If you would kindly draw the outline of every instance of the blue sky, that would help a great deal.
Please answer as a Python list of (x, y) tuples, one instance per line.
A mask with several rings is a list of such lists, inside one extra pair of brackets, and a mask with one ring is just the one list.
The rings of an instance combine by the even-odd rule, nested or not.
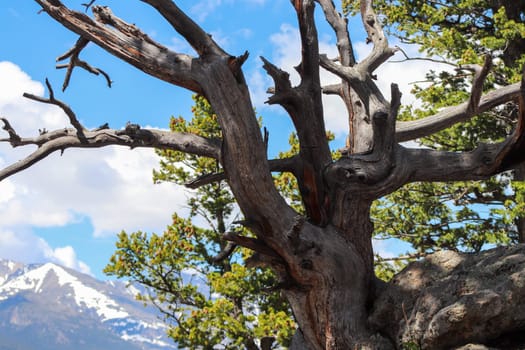
[[(63, 156), (52, 155), (35, 166), (0, 183), (0, 257), (26, 262), (53, 261), (104, 278), (101, 271), (114, 250), (116, 233), (123, 229), (161, 232), (168, 223), (173, 212), (186, 213), (184, 203), (191, 194), (188, 190), (171, 184), (152, 185), (151, 175), (159, 160), (151, 150), (130, 150), (116, 147), (96, 150), (66, 150)], [(64, 71), (55, 69), (55, 58), (68, 50), (77, 38), (45, 14), (38, 14), (39, 5), (31, 1), (9, 1), (0, 8), (0, 116), (8, 118), (15, 129), (24, 136), (33, 136), (43, 127), (50, 130), (69, 126), (65, 116), (56, 108), (24, 99), (22, 93), (46, 94), (43, 83), (47, 76), (53, 86), (57, 97), (70, 105), (86, 127), (96, 127), (106, 122), (113, 128), (123, 127), (127, 121), (153, 127), (166, 128), (170, 115), (191, 117), (191, 94), (182, 89), (154, 79), (111, 56), (92, 44), (81, 54), (83, 59), (109, 73), (114, 83), (110, 90), (103, 79), (78, 69), (74, 72), (70, 86), (65, 93), (60, 92)], [(299, 63), (300, 47), (294, 12), (288, 0), (213, 0), (209, 1), (179, 1), (180, 5), (231, 54), (239, 55), (248, 49), (250, 56), (244, 67), (254, 104), (270, 132), (270, 154), (287, 149), (288, 136), (293, 129), (289, 119), (279, 108), (265, 105), (266, 89), (273, 84), (261, 69), (260, 55), (293, 74), (293, 66)], [(192, 53), (191, 48), (151, 9), (140, 1), (97, 0), (96, 4), (107, 5), (121, 18), (138, 26), (154, 39), (176, 51)], [(379, 84), (388, 98), (389, 84), (396, 81), (404, 92), (403, 103), (413, 102), (409, 82), (419, 81), (428, 68), (427, 63), (416, 61), (403, 65), (389, 62), (378, 70)], [(342, 145), (346, 134), (346, 116), (342, 105), (335, 97), (325, 99), (326, 124), (337, 136), (334, 147)], [(319, 21), (320, 49), (331, 56), (335, 54), (334, 36), (324, 22)], [(364, 42), (364, 34), (358, 18), (350, 21), (352, 36), (358, 55), (363, 57), (369, 49)], [(0, 144), (0, 168), (27, 155), (30, 149), (11, 149), (8, 145)], [(400, 247), (390, 247), (381, 242), (375, 248), (386, 255), (396, 251)], [(81, 0), (64, 1), (74, 9), (82, 10)], [(324, 82), (337, 82), (336, 78), (324, 72)], [(410, 52), (416, 53), (416, 48), (404, 48)]]

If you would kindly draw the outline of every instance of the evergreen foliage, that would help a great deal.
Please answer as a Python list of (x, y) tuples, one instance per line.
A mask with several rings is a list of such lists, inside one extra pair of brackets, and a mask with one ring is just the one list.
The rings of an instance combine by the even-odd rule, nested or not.
[[(217, 255), (228, 247), (222, 236), (228, 232), (247, 232), (234, 223), (239, 219), (233, 197), (224, 180), (200, 187), (192, 192), (187, 201), (191, 218), (185, 219), (174, 213), (172, 223), (162, 235), (137, 232), (129, 234), (125, 232), (120, 233), (116, 251), (105, 271), (106, 273), (137, 282), (147, 287), (148, 294), (138, 296), (142, 301), (154, 303), (164, 314), (167, 322), (173, 324), (168, 333), (181, 347), (211, 349), (220, 344), (225, 349), (258, 349), (264, 343), (284, 346), (288, 345), (295, 328), (288, 305), (276, 289), (279, 282), (270, 270), (262, 267), (250, 268), (246, 266), (252, 252), (246, 249), (237, 248), (233, 254), (222, 260), (216, 259)], [(222, 171), (216, 160), (174, 151), (157, 151), (161, 157), (160, 169), (154, 171), (154, 182), (166, 181), (182, 184), (196, 177)], [(205, 137), (218, 138), (222, 135), (217, 120), (208, 102), (202, 97), (194, 97), (193, 120), (187, 121), (181, 117), (171, 119), (170, 128), (174, 131), (195, 133)]]

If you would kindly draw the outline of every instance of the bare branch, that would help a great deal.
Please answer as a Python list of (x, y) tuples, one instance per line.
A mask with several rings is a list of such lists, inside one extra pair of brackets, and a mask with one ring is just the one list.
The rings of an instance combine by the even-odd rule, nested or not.
[(503, 159), (508, 152), (508, 148), (509, 142), (508, 141), (498, 144), (482, 144), (471, 152), (452, 152), (438, 151), (427, 149), (403, 149), (398, 156), (404, 160), (406, 168), (405, 171), (410, 174), (408, 182), (417, 181), (461, 181), (486, 179), (500, 170)]
[[(288, 158), (268, 160), (270, 171), (275, 172), (287, 172), (296, 173), (298, 169), (299, 163), (299, 158), (296, 156)], [(193, 189), (226, 179), (226, 175), (223, 171), (219, 173), (207, 174), (202, 175), (195, 179), (191, 180), (184, 185), (187, 187)]]
[(442, 130), (455, 124), (467, 120), (476, 115), (487, 111), (497, 106), (516, 99), (520, 93), (520, 83), (515, 83), (487, 93), (481, 97), (477, 109), (477, 114), (468, 109), (470, 102), (466, 102), (459, 105), (445, 108), (436, 114), (422, 119), (404, 122), (397, 122), (396, 127), (396, 140), (399, 142), (407, 141), (426, 136)]
[(85, 12), (89, 11), (88, 10), (93, 4), (96, 0), (91, 0), (87, 3), (82, 3), (81, 5), (85, 7)]
[(427, 57), (409, 57), (407, 53), (400, 47), (395, 45), (395, 49), (400, 52), (405, 56), (405, 59), (401, 60), (391, 60), (388, 62), (393, 63), (397, 63), (409, 61), (418, 61), (416, 60), (422, 61), (426, 61), (436, 63), (444, 64), (452, 66), (456, 68), (458, 65), (447, 61), (443, 59), (438, 59)]
[(155, 8), (172, 26), (176, 31), (184, 37), (200, 56), (214, 55), (221, 56), (230, 56), (225, 52), (223, 51), (211, 37), (211, 36), (207, 33), (182, 11), (176, 6), (175, 2), (162, 0), (140, 0)]
[[(367, 108), (374, 105), (383, 106), (387, 104), (377, 86), (374, 82), (374, 77), (365, 70), (362, 69), (367, 67), (362, 65), (362, 61), (353, 67), (346, 67), (336, 63), (325, 55), (320, 55), (320, 63), (322, 67), (340, 77), (344, 81), (349, 83), (351, 87), (357, 94), (362, 101), (366, 101), (372, 98), (377, 104), (370, 101), (364, 106)], [(373, 111), (367, 110), (368, 117)]]
[(324, 12), (326, 18), (336, 34), (337, 40), (337, 45), (339, 53), (339, 61), (344, 66), (353, 66), (356, 62), (348, 30), (347, 21), (337, 10), (332, 0), (316, 0), (321, 6)]
[(396, 118), (401, 104), (401, 97), (402, 95), (397, 84), (391, 84), (391, 104), (390, 104), (391, 112)]
[(484, 179), (490, 176), (512, 168), (525, 161), (525, 67), (517, 95), (519, 107), (518, 121), (514, 131), (505, 141), (498, 144), (481, 144), (473, 152), (442, 152), (430, 150), (405, 150), (401, 152), (409, 170), (411, 181), (444, 181)]
[[(380, 162), (382, 167), (389, 168), (392, 162), (392, 156), (395, 149), (395, 124), (398, 112), (401, 105), (401, 93), (397, 85), (398, 84), (391, 84), (391, 100), (389, 109), (376, 109), (371, 117), (373, 130), (373, 148), (370, 154), (377, 154), (378, 159), (382, 159)], [(373, 160), (373, 157), (370, 157), (369, 161)]]
[(62, 109), (68, 117), (72, 126), (77, 130), (77, 134), (81, 140), (84, 138), (84, 133), (86, 130), (81, 124), (77, 118), (76, 115), (68, 105), (61, 101), (54, 98), (54, 93), (50, 83), (46, 77), (46, 85), (48, 89), (50, 97), (48, 99), (33, 95), (28, 93), (24, 93), (23, 96), (32, 100), (48, 104), (56, 105)]
[(75, 67), (80, 67), (95, 75), (102, 74), (105, 78), (109, 87), (111, 88), (112, 82), (108, 74), (102, 70), (94, 67), (90, 65), (86, 62), (79, 59), (79, 55), (83, 48), (90, 42), (81, 36), (77, 41), (73, 47), (64, 54), (55, 59), (58, 61), (66, 60), (65, 59), (70, 57), (69, 63), (57, 65), (56, 68), (59, 69), (67, 68), (66, 74), (62, 88), (62, 91), (65, 91), (69, 84), (72, 73)]
[(89, 42), (90, 41), (82, 37), (80, 37), (77, 41), (72, 48), (62, 55), (56, 58), (57, 63), (58, 62), (74, 56), (80, 54), (81, 50), (85, 48)]
[[(372, 52), (362, 61), (353, 67), (343, 64), (338, 64), (324, 55), (320, 55), (320, 62), (321, 66), (344, 80), (349, 82), (352, 88), (356, 89), (362, 99), (363, 92), (359, 93), (359, 89), (364, 90), (358, 86), (364, 83), (368, 78), (372, 76), (373, 71), (383, 63), (397, 51), (397, 48), (392, 48), (388, 47), (388, 42), (372, 8), (372, 0), (361, 0), (361, 14), (364, 26), (368, 34), (368, 40), (374, 44)], [(326, 4), (322, 5), (324, 9), (330, 7)], [(338, 38), (344, 34), (338, 34)], [(343, 30), (338, 27), (339, 31)]]
[(372, 6), (372, 0), (361, 0), (361, 15), (363, 24), (368, 35), (367, 40), (373, 43), (373, 48), (369, 56), (359, 63), (361, 69), (371, 74), (373, 72), (383, 63), (397, 51), (397, 49), (388, 46), (388, 41), (378, 20)]
[(512, 168), (525, 161), (525, 65), (522, 69), (522, 78), (520, 88), (520, 93), (518, 97), (518, 107), (519, 107), (517, 124), (513, 133), (509, 138), (510, 148), (502, 161), (501, 168), (505, 170)]
[(290, 99), (295, 93), (292, 88), (288, 73), (280, 69), (263, 57), (260, 57), (263, 62), (263, 69), (271, 76), (274, 81), (275, 87), (269, 91), (273, 94), (266, 103), (271, 104), (279, 104), (284, 101)]
[(188, 89), (193, 92), (202, 93), (197, 77), (199, 71), (198, 66), (191, 56), (175, 53), (153, 40), (134, 26), (126, 23), (114, 16), (107, 7), (93, 6), (93, 12), (97, 21), (95, 21), (83, 13), (70, 10), (58, 0), (35, 0), (42, 6), (44, 11), (56, 20), (83, 38), (92, 42), (124, 61), (159, 79)]
[[(377, 196), (389, 193), (403, 184), (416, 181), (457, 181), (480, 180), (485, 179), (500, 172), (511, 169), (525, 161), (525, 77), (520, 85), (507, 86), (482, 97), (478, 111), (482, 111), (513, 99), (518, 99), (520, 107), (519, 119), (513, 134), (503, 142), (496, 144), (481, 144), (472, 152), (447, 152), (428, 149), (409, 149), (399, 146), (394, 146), (395, 161), (382, 160), (374, 166), (376, 161), (375, 152), (364, 155), (354, 155), (347, 158), (342, 158), (328, 167), (327, 171), (332, 185), (347, 185), (354, 182), (376, 185), (375, 192)], [(394, 89), (392, 94), (393, 98), (390, 109), (393, 114), (398, 107), (399, 95)], [(469, 101), (458, 107), (452, 107), (454, 112), (466, 113)], [(396, 167), (387, 167), (390, 161)], [(374, 129), (374, 137), (378, 129), (376, 125)], [(381, 140), (373, 140), (381, 145)]]
[[(297, 131), (300, 147), (299, 155), (303, 169), (296, 172), (306, 211), (313, 222), (325, 224), (329, 220), (327, 216), (325, 184), (322, 174), (324, 168), (331, 160), (331, 155), (326, 138), (326, 132), (323, 115), (321, 89), (318, 73), (319, 69), (317, 62), (313, 72), (305, 72), (300, 86), (292, 88), (288, 73), (282, 71), (262, 57), (264, 63), (263, 67), (273, 79), (275, 84), (275, 94), (269, 98), (268, 103), (273, 104), (280, 104), (289, 114)], [(312, 53), (308, 54), (304, 52), (317, 48), (317, 37), (313, 38), (309, 37), (309, 39), (303, 38), (303, 45), (307, 45), (303, 51), (303, 69), (310, 64), (313, 56), (318, 57), (318, 53)], [(298, 13), (300, 20), (300, 25), (311, 25), (311, 14), (304, 14)], [(305, 10), (303, 2), (299, 1), (294, 4), (297, 10), (311, 11), (312, 2), (308, 2)], [(306, 28), (301, 31), (301, 35), (312, 35), (315, 30)], [(315, 39), (316, 44), (308, 42)], [(308, 77), (308, 73), (313, 75)]]
[(320, 55), (320, 63), (323, 68), (345, 80), (353, 84), (357, 84), (362, 80), (355, 68), (348, 67), (338, 64), (324, 54)]
[[(59, 69), (68, 68), (69, 77), (66, 74), (66, 78), (64, 82), (62, 90), (65, 91), (65, 90), (69, 84), (69, 78), (71, 73), (69, 73), (69, 67), (73, 68), (74, 66), (82, 68), (91, 73), (95, 75), (101, 75), (104, 77), (109, 88), (111, 88), (113, 83), (108, 73), (99, 68), (94, 67), (85, 61), (76, 59), (78, 60), (73, 60), (68, 64), (57, 65), (56, 68)], [(72, 68), (71, 71), (72, 72)]]
[(0, 142), (10, 142), (13, 147), (15, 147), (21, 143), (21, 139), (20, 137), (13, 128), (10, 124), (7, 119), (3, 118), (0, 118), (0, 119), (4, 124), (3, 129), (7, 131), (9, 135), (9, 139), (0, 139)]
[(414, 252), (416, 253), (411, 253), (403, 255), (401, 255), (393, 257), (382, 257), (378, 255), (375, 256), (375, 260), (379, 262), (398, 261), (403, 261), (414, 260), (426, 257), (430, 253), (424, 253)]
[(5, 168), (0, 171), (0, 181), (29, 167), (56, 151), (63, 151), (69, 148), (98, 148), (113, 145), (127, 146), (131, 148), (139, 147), (145, 148), (171, 149), (203, 156), (220, 159), (220, 144), (215, 140), (208, 139), (192, 134), (171, 132), (152, 129), (140, 129), (126, 128), (122, 130), (99, 128), (93, 131), (83, 131), (83, 138), (79, 137), (77, 129), (67, 128), (43, 133), (33, 138), (21, 138), (14, 130), (6, 119), (1, 118), (4, 124), (4, 128), (9, 134), (9, 138), (0, 140), (0, 142), (8, 142), (14, 147), (29, 145), (34, 145), (38, 146), (37, 150), (24, 159)]
[(219, 172), (221, 173), (217, 173), (205, 174), (200, 176), (185, 183), (184, 184), (187, 188), (194, 189), (217, 182), (222, 181), (226, 179), (226, 174), (223, 172)]
[(467, 109), (467, 113), (474, 114), (478, 113), (478, 107), (481, 97), (484, 83), (489, 72), (492, 66), (492, 57), (488, 53), (485, 57), (483, 66), (473, 65), (465, 65), (458, 68), (458, 70), (468, 70), (474, 72), (474, 75), (472, 84), (471, 93)]
[[(315, 5), (313, 0), (297, 0), (292, 2), (297, 13), (302, 49), (301, 51), (302, 57), (300, 66), (296, 68), (301, 76), (302, 84), (318, 86), (320, 85), (319, 66), (319, 56), (318, 37), (314, 17), (314, 11)], [(320, 96), (314, 95), (315, 99), (320, 98)]]
[(280, 256), (272, 249), (261, 240), (253, 238), (242, 236), (237, 233), (232, 232), (228, 232), (223, 235), (224, 239), (243, 247), (248, 248), (257, 252), (261, 254), (281, 259)]
[(323, 93), (327, 95), (337, 95), (342, 97), (343, 90), (343, 85), (341, 84), (334, 84), (330, 85), (324, 86), (322, 88)]
[(224, 260), (230, 256), (238, 245), (237, 244), (232, 242), (228, 242), (226, 246), (215, 256), (214, 255), (211, 259), (214, 263), (218, 263)]

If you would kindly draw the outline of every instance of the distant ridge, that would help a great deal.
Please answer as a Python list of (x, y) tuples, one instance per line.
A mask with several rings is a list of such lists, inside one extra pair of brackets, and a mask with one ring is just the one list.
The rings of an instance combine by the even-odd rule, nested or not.
[(154, 308), (146, 308), (134, 299), (135, 288), (126, 288), (122, 282), (101, 282), (90, 276), (52, 263), (27, 265), (7, 260), (0, 259), (0, 350), (162, 350), (178, 349), (176, 345), (165, 335), (166, 327), (158, 318), (158, 314)]

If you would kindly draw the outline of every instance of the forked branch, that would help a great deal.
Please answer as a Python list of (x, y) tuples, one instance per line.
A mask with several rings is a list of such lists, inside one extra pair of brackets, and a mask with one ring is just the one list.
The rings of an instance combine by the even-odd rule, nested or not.
[(333, 1), (334, 0), (316, 0), (321, 6), (324, 12), (326, 19), (333, 29), (336, 35), (337, 41), (337, 46), (339, 53), (339, 61), (342, 66), (352, 66), (356, 64), (356, 62), (350, 37), (348, 32), (347, 19), (342, 16), (337, 10)]
[(219, 159), (220, 155), (220, 143), (216, 140), (212, 140), (191, 134), (170, 132), (160, 130), (127, 128), (119, 130), (111, 129), (102, 129), (94, 131), (85, 131), (83, 139), (79, 138), (76, 129), (68, 128), (46, 132), (36, 137), (28, 138), (20, 137), (3, 117), (4, 128), (9, 134), (9, 138), (0, 139), (0, 142), (8, 142), (14, 147), (29, 145), (35, 145), (39, 147), (27, 157), (5, 168), (0, 170), (0, 181), (29, 167), (56, 151), (63, 151), (69, 148), (100, 148), (113, 145), (126, 146), (132, 148), (151, 148), (177, 150), (188, 153)]
[(191, 134), (141, 128), (135, 124), (128, 124), (125, 129), (118, 130), (110, 129), (107, 125), (91, 130), (86, 129), (78, 120), (74, 112), (63, 102), (55, 98), (50, 84), (46, 79), (46, 84), (49, 90), (50, 98), (44, 98), (29, 94), (23, 94), (28, 98), (43, 103), (52, 104), (61, 108), (68, 117), (74, 128), (67, 128), (51, 131), (41, 130), (40, 134), (36, 137), (23, 138), (15, 130), (6, 118), (0, 118), (3, 123), (3, 129), (8, 132), (9, 138), (0, 138), (0, 142), (9, 142), (12, 147), (34, 145), (38, 148), (25, 158), (5, 168), (0, 170), (0, 181), (29, 167), (56, 151), (63, 151), (69, 148), (99, 148), (111, 145), (127, 146), (133, 148), (140, 147), (177, 150), (202, 156), (220, 159), (220, 142)]
[(182, 35), (201, 57), (213, 54), (219, 56), (228, 56), (216, 42), (199, 26), (181, 10), (177, 6), (174, 1), (156, 0), (140, 0), (155, 8), (172, 26), (178, 33)]
[(373, 43), (373, 48), (371, 53), (364, 60), (360, 62), (360, 69), (371, 74), (398, 50), (388, 46), (388, 41), (378, 20), (372, 5), (372, 0), (361, 0), (360, 5), (362, 21), (368, 36), (366, 41)]
[(55, 99), (54, 94), (52, 87), (47, 78), (45, 82), (49, 92), (50, 98), (44, 98), (28, 93), (24, 93), (23, 96), (29, 99), (43, 103), (55, 105), (62, 109), (66, 115), (67, 115), (72, 126), (75, 128), (80, 139), (84, 139), (84, 133), (86, 129), (79, 121), (72, 109), (68, 105), (63, 102), (59, 100)]
[(102, 74), (105, 78), (107, 82), (108, 87), (111, 87), (112, 82), (108, 74), (102, 70), (94, 67), (84, 61), (79, 59), (80, 52), (86, 47), (89, 42), (86, 38), (80, 37), (72, 48), (62, 55), (57, 58), (57, 62), (70, 58), (70, 61), (66, 64), (60, 64), (55, 67), (58, 69), (67, 69), (62, 88), (62, 91), (65, 91), (69, 85), (72, 73), (75, 67), (80, 67), (95, 75)]
[(317, 31), (314, 18), (314, 12), (315, 4), (313, 0), (299, 0), (292, 3), (297, 13), (302, 49), (301, 63), (297, 68), (302, 80), (298, 86), (292, 87), (287, 73), (279, 69), (263, 58), (263, 67), (274, 80), (275, 87), (273, 95), (269, 98), (268, 103), (281, 105), (289, 114), (294, 124), (300, 144), (299, 154), (301, 169), (296, 173), (307, 214), (313, 222), (324, 225), (328, 222), (328, 215), (326, 205), (326, 190), (323, 175), (324, 166), (332, 160), (326, 137), (322, 101), (322, 91), (320, 83), (319, 50)]
[(113, 15), (108, 7), (92, 6), (92, 10), (95, 16), (95, 20), (83, 13), (70, 10), (59, 0), (34, 0), (42, 6), (43, 10), (60, 23), (83, 38), (96, 44), (118, 58), (159, 79), (198, 93), (202, 92), (197, 77), (199, 71), (198, 66), (191, 56), (173, 52), (150, 38), (133, 25), (128, 24)]

